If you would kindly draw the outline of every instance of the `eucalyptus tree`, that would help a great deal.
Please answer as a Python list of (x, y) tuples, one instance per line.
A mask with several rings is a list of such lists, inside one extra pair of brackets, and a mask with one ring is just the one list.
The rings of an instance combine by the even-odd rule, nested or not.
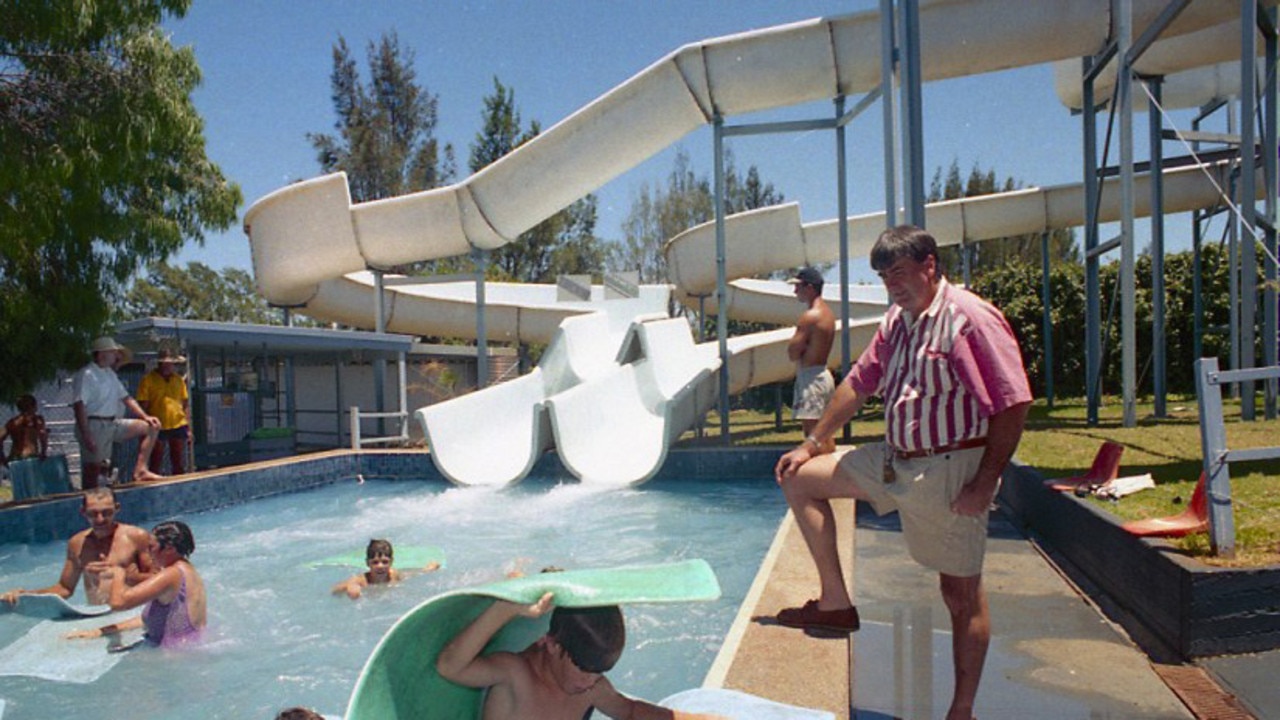
[(0, 378), (0, 397), (13, 397), (56, 373), (85, 363), (91, 338), (105, 330), (113, 304), (138, 269), (168, 257), (189, 241), (202, 242), (204, 230), (228, 228), (235, 220), (242, 193), (206, 155), (202, 121), (190, 98), (201, 77), (192, 49), (173, 47), (158, 25), (165, 16), (182, 17), (190, 0), (13, 0), (0, 4), (0, 298), (0, 345), (10, 360)]
[[(200, 262), (191, 262), (184, 268), (162, 263), (152, 264), (145, 277), (137, 277), (117, 308), (117, 316), (121, 321), (140, 317), (153, 317), (275, 325), (282, 324), (282, 317), (256, 291), (248, 271), (228, 266), (219, 272)], [(310, 324), (304, 319), (299, 324)]]

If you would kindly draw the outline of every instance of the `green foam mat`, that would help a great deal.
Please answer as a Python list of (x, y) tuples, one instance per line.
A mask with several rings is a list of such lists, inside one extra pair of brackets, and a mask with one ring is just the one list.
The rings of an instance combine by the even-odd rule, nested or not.
[[(484, 697), (481, 690), (459, 686), (438, 676), (434, 665), (441, 649), (497, 599), (530, 605), (547, 592), (553, 592), (556, 606), (574, 607), (715, 600), (720, 596), (719, 582), (705, 560), (695, 559), (676, 563), (543, 573), (447, 592), (429, 599), (405, 614), (382, 638), (359, 675), (344, 718), (348, 720), (395, 720), (401, 718), (436, 720), (476, 720)], [(537, 619), (518, 617), (506, 625), (487, 646), (485, 652), (522, 650), (548, 630), (551, 613)]]

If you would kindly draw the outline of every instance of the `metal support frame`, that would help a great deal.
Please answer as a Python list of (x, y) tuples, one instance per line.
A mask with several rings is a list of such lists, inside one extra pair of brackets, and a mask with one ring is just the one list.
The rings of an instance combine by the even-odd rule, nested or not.
[[(849, 330), (849, 251), (848, 190), (845, 123), (840, 122), (844, 115), (845, 97), (841, 95), (835, 99), (834, 111), (836, 120), (835, 135), (835, 143), (837, 167), (837, 208), (839, 221), (839, 273), (842, 329), (841, 336), (841, 377), (847, 377), (851, 367), (851, 340)], [(851, 440), (851, 429), (847, 424), (844, 429), (845, 440)]]
[[(372, 272), (374, 280), (375, 296), (375, 333), (381, 335), (386, 334), (386, 300), (384, 280), (384, 271), (374, 268)], [(384, 358), (379, 357), (374, 360), (373, 377), (375, 401), (374, 406), (377, 413), (385, 413), (385, 405), (386, 363)], [(377, 420), (377, 434), (381, 436), (386, 434), (385, 423), (380, 416)]]
[(485, 279), (488, 256), (488, 251), (474, 247), (471, 252), (471, 258), (474, 265), (476, 302), (477, 352), (477, 389), (484, 389), (488, 383), (489, 369), (488, 364), (489, 356), (487, 343)]
[[(1264, 90), (1264, 117), (1263, 140), (1264, 176), (1266, 185), (1265, 202), (1265, 239), (1269, 251), (1265, 273), (1263, 361), (1268, 366), (1280, 365), (1280, 281), (1280, 245), (1277, 241), (1277, 194), (1280, 190), (1280, 160), (1277, 156), (1277, 134), (1280, 129), (1280, 109), (1276, 76), (1278, 61), (1277, 11), (1274, 6), (1263, 11), (1264, 29), (1264, 52), (1267, 81)], [(1276, 419), (1278, 410), (1277, 405), (1280, 381), (1272, 377), (1266, 384), (1264, 413), (1267, 419)]]
[(724, 170), (724, 118), (717, 113), (713, 122), (715, 242), (718, 353), (720, 360), (718, 375), (718, 401), (721, 443), (727, 445), (731, 444), (729, 425), (730, 406), (729, 401), (729, 357), (727, 341), (727, 312), (726, 246), (725, 211), (724, 203), (726, 192)]
[[(1167, 386), (1166, 297), (1164, 275), (1165, 244), (1164, 239), (1164, 218), (1162, 212), (1152, 212), (1150, 219), (1151, 245), (1152, 319), (1152, 379), (1155, 418), (1167, 418)], [(1143, 79), (1153, 101), (1148, 113), (1149, 125), (1150, 180), (1151, 208), (1163, 209), (1164, 186), (1163, 181), (1163, 119), (1158, 107), (1162, 102), (1162, 77), (1150, 77)]]
[[(849, 242), (845, 126), (884, 94), (876, 89), (862, 98), (851, 111), (846, 112), (844, 95), (834, 99), (834, 117), (827, 119), (758, 123), (727, 126), (720, 115), (713, 119), (713, 134), (717, 299), (717, 332), (720, 362), (719, 377), (719, 405), (722, 443), (730, 444), (729, 425), (727, 320), (726, 233), (725, 229), (726, 181), (724, 170), (724, 138), (731, 137), (822, 130), (835, 130), (837, 165), (837, 204), (839, 218), (839, 277), (841, 288), (841, 317), (843, 328), (841, 335), (842, 370), (846, 375), (852, 363), (850, 339), (848, 249)], [(700, 298), (700, 316), (703, 311), (702, 298)], [(846, 427), (845, 433), (848, 440), (850, 430)]]
[(1051, 284), (1049, 250), (1051, 233), (1047, 230), (1041, 232), (1042, 274), (1042, 313), (1044, 345), (1045, 371), (1045, 391), (1048, 408), (1052, 409), (1054, 405), (1053, 369), (1054, 365), (1053, 338), (1052, 334), (1053, 326), (1051, 311), (1051, 301), (1052, 297)]
[(1280, 458), (1280, 446), (1229, 450), (1226, 443), (1226, 434), (1223, 413), (1222, 386), (1232, 383), (1262, 381), (1273, 382), (1280, 377), (1280, 366), (1247, 369), (1225, 372), (1219, 372), (1217, 358), (1201, 358), (1196, 361), (1196, 376), (1203, 463), (1209, 509), (1210, 533), (1211, 546), (1215, 554), (1231, 558), (1234, 554), (1235, 536), (1231, 492), (1229, 463), (1235, 461), (1252, 461)]
[[(1107, 249), (1098, 244), (1099, 173), (1097, 167), (1096, 108), (1093, 94), (1094, 82), (1105, 65), (1112, 60), (1117, 61), (1116, 99), (1109, 111), (1120, 121), (1118, 164), (1121, 230), (1117, 240), (1121, 251), (1118, 296), (1121, 307), (1121, 362), (1123, 417), (1124, 427), (1136, 426), (1136, 298), (1134, 228), (1134, 186), (1132, 82), (1134, 78), (1133, 65), (1183, 10), (1190, 5), (1190, 0), (1174, 0), (1168, 3), (1158, 17), (1134, 39), (1132, 0), (1111, 0), (1113, 28), (1108, 44), (1096, 55), (1083, 61), (1083, 99), (1086, 211), (1085, 247), (1086, 261), (1086, 363), (1087, 423), (1097, 425), (1102, 376), (1100, 290), (1098, 276), (1098, 255)], [(1163, 190), (1161, 176), (1164, 165), (1161, 144), (1163, 132), (1159, 119), (1160, 88), (1158, 80), (1148, 79), (1152, 89), (1150, 160), (1147, 166), (1152, 178), (1152, 227), (1153, 291), (1156, 295), (1153, 321), (1154, 373), (1156, 416), (1165, 415), (1165, 343), (1163, 291)]]
[(885, 212), (886, 227), (898, 226), (898, 213), (896, 165), (896, 128), (895, 105), (892, 101), (894, 85), (896, 49), (895, 34), (895, 12), (893, 0), (880, 0), (881, 34), (881, 76), (880, 95), (884, 100), (882, 104), (882, 116), (884, 168)]
[[(1257, 283), (1257, 250), (1253, 235), (1257, 226), (1256, 191), (1256, 154), (1255, 150), (1256, 124), (1256, 54), (1257, 0), (1241, 0), (1241, 61), (1240, 108), (1241, 168), (1238, 198), (1240, 233), (1240, 362), (1237, 368), (1247, 370), (1255, 366), (1256, 315)], [(1251, 420), (1255, 418), (1254, 382), (1247, 381), (1240, 384), (1242, 420)]]
[(901, 0), (899, 11), (899, 38), (898, 51), (901, 82), (899, 87), (902, 109), (903, 183), (907, 222), (921, 228), (926, 228), (923, 152), (923, 135), (920, 45), (918, 0)]
[(1132, 0), (1116, 0), (1115, 30), (1117, 50), (1121, 63), (1117, 77), (1117, 102), (1120, 119), (1119, 163), (1121, 168), (1120, 183), (1121, 216), (1120, 221), (1121, 253), (1119, 277), (1119, 298), (1121, 310), (1121, 359), (1123, 427), (1136, 427), (1136, 296), (1134, 230), (1134, 203), (1132, 69), (1130, 51), (1132, 43)]
[(1099, 239), (1098, 215), (1100, 179), (1097, 172), (1097, 106), (1094, 99), (1094, 78), (1103, 63), (1102, 59), (1085, 57), (1082, 61), (1083, 82), (1082, 89), (1083, 104), (1082, 115), (1084, 169), (1085, 221), (1084, 235), (1085, 259), (1086, 321), (1085, 356), (1087, 415), (1087, 425), (1094, 426), (1098, 425), (1101, 394), (1101, 313), (1099, 263), (1096, 251)]

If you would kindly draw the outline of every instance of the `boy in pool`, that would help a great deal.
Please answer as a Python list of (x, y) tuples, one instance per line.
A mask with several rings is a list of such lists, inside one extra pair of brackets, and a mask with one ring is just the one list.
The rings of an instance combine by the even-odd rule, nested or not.
[(499, 600), (488, 608), (441, 651), (436, 661), (437, 672), (446, 679), (466, 687), (487, 688), (482, 717), (486, 720), (503, 720), (532, 717), (549, 720), (585, 720), (595, 709), (614, 719), (726, 720), (720, 716), (687, 713), (664, 708), (622, 695), (603, 674), (615, 665), (625, 645), (625, 627), (621, 610), (616, 606), (589, 608), (555, 608), (548, 633), (520, 653), (498, 652), (481, 656), (481, 651), (501, 628), (518, 616), (538, 618), (553, 608), (553, 593), (546, 593), (536, 603), (527, 606)]
[[(384, 539), (371, 539), (366, 549), (366, 563), (369, 569), (367, 572), (357, 574), (334, 586), (332, 594), (345, 594), (352, 599), (358, 599), (362, 595), (364, 588), (374, 584), (395, 584), (416, 571), (401, 571), (392, 567), (394, 550), (391, 543)], [(419, 572), (432, 572), (440, 567), (439, 563), (433, 561), (424, 566)]]

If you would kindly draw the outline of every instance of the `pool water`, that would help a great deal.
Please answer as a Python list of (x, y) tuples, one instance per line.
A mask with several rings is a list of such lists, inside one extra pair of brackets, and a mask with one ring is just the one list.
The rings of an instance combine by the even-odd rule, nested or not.
[[(531, 479), (509, 489), (455, 488), (441, 481), (351, 481), (183, 518), (192, 528), (198, 545), (192, 560), (205, 579), (209, 600), (209, 626), (200, 646), (176, 650), (140, 649), (128, 653), (98, 680), (84, 685), (24, 677), (0, 677), (4, 720), (58, 717), (272, 719), (281, 708), (304, 704), (330, 716), (341, 716), (360, 668), (382, 635), (404, 613), (428, 597), (447, 590), (498, 580), (515, 567), (531, 574), (550, 564), (568, 569), (665, 562), (701, 557), (712, 564), (725, 594), (718, 602), (668, 605), (639, 605), (626, 608), (628, 648), (609, 677), (622, 692), (651, 700), (700, 685), (752, 581), (786, 507), (773, 482), (665, 480), (630, 489), (603, 489)], [(410, 578), (396, 587), (373, 587), (359, 602), (330, 594), (330, 587), (357, 570), (332, 567), (310, 568), (308, 562), (362, 548), (372, 537), (385, 537), (398, 546), (439, 546), (447, 555), (444, 570)], [(61, 568), (66, 543), (0, 546), (0, 589), (47, 586)], [(0, 616), (0, 646), (7, 647), (41, 621), (6, 613)]]

